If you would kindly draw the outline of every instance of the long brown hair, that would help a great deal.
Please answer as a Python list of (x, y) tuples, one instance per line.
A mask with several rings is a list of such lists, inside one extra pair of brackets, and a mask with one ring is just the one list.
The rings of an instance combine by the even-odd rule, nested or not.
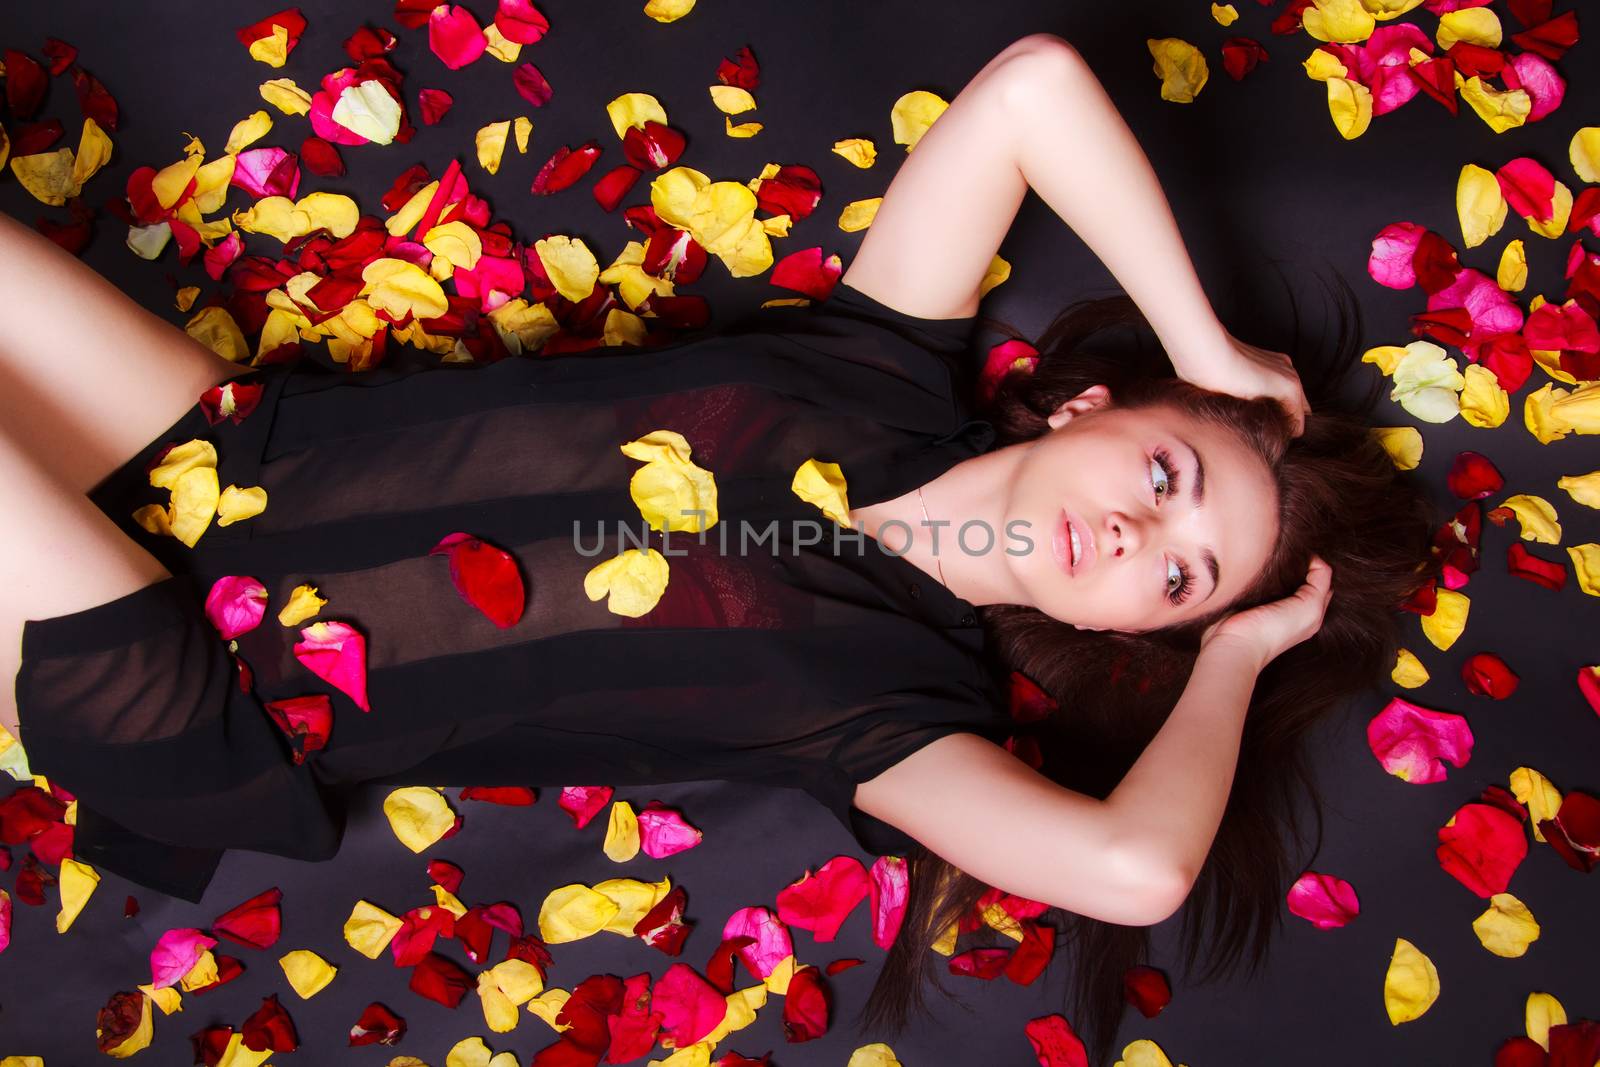
[[(1020, 672), (1059, 704), (1056, 713), (1017, 729), (1008, 746), (1053, 781), (1098, 798), (1107, 797), (1158, 731), (1188, 682), (1203, 629), (1223, 613), (1284, 597), (1301, 585), (1313, 551), (1333, 567), (1332, 597), (1319, 632), (1273, 659), (1255, 683), (1226, 811), (1204, 866), (1183, 908), (1184, 975), (1191, 976), (1206, 933), (1212, 936), (1200, 982), (1233, 973), (1247, 960), (1252, 977), (1265, 959), (1287, 888), (1305, 868), (1291, 851), (1287, 837), (1304, 838), (1296, 807), (1304, 795), (1315, 818), (1315, 855), (1322, 841), (1321, 799), (1308, 760), (1309, 736), (1353, 695), (1385, 679), (1396, 658), (1398, 606), (1439, 567), (1428, 546), (1438, 518), (1426, 492), (1398, 470), (1362, 418), (1383, 384), (1377, 374), (1365, 397), (1346, 409), (1335, 392), (1360, 352), (1360, 313), (1341, 277), (1333, 291), (1340, 332), (1326, 357), (1305, 346), (1291, 352), (1313, 410), (1299, 438), (1277, 402), (1212, 393), (1177, 378), (1138, 307), (1125, 295), (1076, 301), (1060, 312), (1035, 344), (1040, 356), (1033, 372), (1013, 372), (1003, 380), (983, 414), (997, 426), (996, 448), (1043, 435), (1049, 412), (1093, 383), (1106, 383), (1115, 406), (1174, 405), (1233, 432), (1264, 461), (1278, 486), (1280, 539), (1259, 578), (1237, 600), (1180, 627), (1138, 634), (1079, 630), (1023, 605), (995, 605), (979, 608), (997, 678)], [(900, 930), (857, 1022), (899, 1033), (913, 1010), (925, 1010), (924, 987), (929, 978), (948, 995), (932, 945), (955, 923), (972, 917), (988, 886), (918, 844), (907, 850), (910, 895)], [(1042, 915), (1073, 962), (1073, 994), (1064, 1014), (1087, 1047), (1091, 1063), (1106, 1062), (1125, 1004), (1123, 976), (1148, 956), (1149, 927), (1116, 925), (1052, 907)], [(1098, 336), (1123, 327), (1135, 331), (1137, 344), (1095, 345)], [(986, 317), (979, 322), (1020, 339), (1011, 326)]]

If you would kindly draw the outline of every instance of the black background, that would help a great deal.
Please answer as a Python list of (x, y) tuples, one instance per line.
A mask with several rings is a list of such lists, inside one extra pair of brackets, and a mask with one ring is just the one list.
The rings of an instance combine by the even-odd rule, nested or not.
[[(1456, 118), (1422, 95), (1348, 143), (1332, 129), (1323, 91), (1299, 66), (1317, 42), (1267, 33), (1274, 10), (1243, 0), (1233, 27), (1216, 26), (1205, 3), (1067, 4), (1042, 0), (777, 4), (703, 0), (687, 18), (663, 26), (642, 15), (640, 3), (543, 2), (551, 33), (522, 52), (555, 87), (548, 106), (531, 110), (512, 89), (511, 68), (487, 56), (453, 73), (427, 50), (425, 32), (400, 29), (386, 4), (301, 3), (310, 28), (283, 70), (252, 62), (233, 31), (279, 9), (277, 3), (8, 3), (0, 15), (0, 44), (41, 56), (47, 34), (69, 41), (122, 105), (114, 159), (84, 190), (95, 207), (120, 194), (132, 169), (174, 163), (192, 132), (215, 159), (235, 121), (266, 107), (277, 125), (261, 143), (296, 148), (310, 126), (263, 103), (255, 86), (285, 76), (309, 90), (348, 61), (339, 44), (363, 22), (393, 29), (415, 138), (409, 145), (341, 147), (349, 174), (333, 181), (305, 173), (301, 189), (347, 192), (370, 214), (396, 174), (420, 160), (435, 174), (460, 157), (472, 188), (528, 243), (547, 232), (581, 236), (605, 264), (636, 234), (592, 202), (591, 181), (623, 160), (603, 104), (624, 91), (652, 92), (690, 143), (681, 162), (720, 180), (748, 181), (767, 161), (812, 165), (825, 183), (822, 206), (775, 246), (776, 256), (817, 243), (848, 260), (859, 239), (833, 225), (846, 201), (882, 194), (905, 150), (892, 142), (889, 109), (904, 91), (925, 88), (949, 100), (996, 51), (1023, 34), (1050, 31), (1075, 42), (1105, 83), (1160, 175), (1203, 282), (1229, 328), (1257, 344), (1289, 348), (1294, 338), (1277, 270), (1294, 281), (1312, 339), (1327, 323), (1310, 272), (1331, 265), (1357, 289), (1368, 324), (1363, 346), (1404, 343), (1423, 294), (1382, 289), (1364, 274), (1371, 236), (1390, 221), (1413, 220), (1462, 245), (1453, 205), (1457, 171), (1468, 161), (1493, 169), (1521, 154), (1539, 159), (1576, 192), (1566, 144), (1599, 111), (1593, 42), (1580, 41), (1557, 66), (1572, 81), (1565, 104), (1539, 123), (1498, 136), (1464, 104)], [(1411, 699), (1468, 716), (1477, 742), (1469, 764), (1435, 785), (1411, 786), (1382, 772), (1366, 746), (1364, 727), (1398, 687), (1367, 693), (1318, 743), (1328, 837), (1306, 866), (1352, 882), (1363, 912), (1348, 928), (1322, 932), (1286, 912), (1275, 952), (1255, 980), (1190, 986), (1174, 952), (1180, 916), (1155, 929), (1155, 965), (1169, 969), (1176, 997), (1155, 1021), (1129, 1010), (1117, 1046), (1147, 1036), (1189, 1067), (1266, 1063), (1488, 1064), (1499, 1041), (1521, 1032), (1528, 993), (1552, 992), (1574, 1018), (1600, 1015), (1591, 953), (1596, 941), (1592, 883), (1537, 843), (1509, 885), (1544, 928), (1524, 958), (1503, 960), (1482, 949), (1469, 924), (1487, 905), (1438, 868), (1434, 835), (1454, 810), (1525, 764), (1566, 790), (1596, 790), (1597, 721), (1574, 686), (1578, 665), (1597, 661), (1596, 603), (1570, 583), (1560, 595), (1507, 575), (1503, 560), (1516, 531), (1486, 525), (1467, 631), (1449, 652), (1434, 650), (1408, 615), (1402, 637), (1434, 676)], [(200, 926), (272, 884), (285, 890), (283, 938), (264, 953), (222, 942), (248, 969), (238, 980), (155, 1019), (156, 1041), (139, 1062), (189, 1063), (187, 1035), (210, 1023), (238, 1026), (273, 991), (291, 1012), (303, 1045), (294, 1062), (382, 1064), (402, 1052), (439, 1065), (454, 1042), (474, 1033), (525, 1062), (555, 1034), (526, 1015), (512, 1034), (490, 1034), (472, 994), (453, 1012), (406, 990), (408, 972), (355, 953), (339, 930), (361, 896), (396, 914), (431, 901), (425, 859), (439, 855), (465, 868), (464, 902), (513, 901), (531, 932), (550, 889), (620, 876), (685, 884), (694, 929), (681, 959), (702, 969), (731, 910), (772, 903), (780, 888), (854, 843), (827, 813), (794, 791), (710, 782), (619, 791), (637, 808), (659, 797), (707, 833), (702, 846), (664, 861), (611, 862), (600, 852), (605, 817), (576, 832), (548, 788), (531, 810), (458, 803), (469, 817), (463, 834), (417, 858), (395, 840), (380, 811), (386, 786), (364, 792), (339, 857), (322, 865), (230, 852), (201, 906), (139, 891), (140, 916), (121, 918), (128, 884), (109, 873), (67, 935), (54, 933), (55, 906), (15, 905), (12, 946), (0, 956), (0, 1054), (41, 1054), (50, 1066), (95, 1062), (94, 1014), (112, 993), (149, 980), (148, 951), (169, 927)], [(906, 1065), (1034, 1063), (1022, 1024), (1061, 1007), (1066, 973), (1060, 960), (1031, 988), (951, 977), (961, 996), (891, 1045)], [(1600, 450), (1582, 436), (1541, 447), (1521, 425), (1522, 397), (1549, 379), (1537, 368), (1499, 429), (1423, 425), (1427, 450), (1418, 473), (1449, 514), (1444, 472), (1461, 448), (1487, 453), (1508, 477), (1505, 491), (1541, 494), (1558, 509), (1567, 545), (1600, 539), (1597, 517), (1556, 487), (1555, 478), (1600, 468)], [(1015, 271), (981, 309), (1034, 335), (1067, 300), (1106, 291), (1112, 281), (1095, 256), (1032, 194), (1000, 250)], [(802, 963), (859, 955), (868, 963), (829, 980), (841, 1024), (811, 1044), (786, 1046), (776, 996), (753, 1025), (717, 1047), (785, 1065), (846, 1063), (853, 1048), (885, 1037), (845, 1027), (879, 969), (863, 905), (830, 945), (793, 933)], [(153, 264), (127, 251), (122, 224), (102, 209), (85, 260), (142, 304), (181, 324), (166, 274), (212, 292), (199, 263), (180, 268), (171, 247)], [(1397, 935), (1413, 942), (1438, 965), (1443, 992), (1422, 1019), (1391, 1028), (1382, 1005), (1382, 980)], [(605, 934), (555, 948), (550, 983), (569, 989), (591, 973), (661, 973), (671, 961), (633, 941)], [(747, 43), (762, 66), (755, 139), (729, 139), (707, 92), (719, 61)], [(1491, 276), (1505, 243), (1522, 236), (1530, 254), (1532, 293), (1560, 302), (1569, 237), (1549, 242), (1512, 214), (1499, 234), (1461, 258)], [(1192, 105), (1161, 101), (1145, 38), (1180, 36), (1205, 50), (1212, 79)], [(527, 193), (532, 176), (555, 149), (596, 138), (605, 151), (591, 176), (548, 200)], [(723, 323), (787, 293), (760, 279), (734, 280), (714, 261), (698, 285)], [(509, 146), (498, 176), (477, 167), (471, 135), (480, 125), (521, 114), (535, 121), (527, 155)], [(1466, 693), (1460, 664), (1482, 650), (1499, 652), (1523, 679), (1517, 694), (1501, 704)], [(371, 1000), (382, 1000), (411, 1024), (399, 1047), (344, 1048), (344, 1033)], [(276, 959), (293, 948), (313, 948), (341, 969), (330, 987), (304, 1003), (288, 988)], [(1233, 33), (1260, 39), (1272, 58), (1240, 84), (1221, 70), (1219, 43)], [(59, 117), (74, 148), (82, 125), (69, 79), (55, 79), (41, 117)], [(39, 204), (10, 177), (0, 181), (0, 208), (26, 221), (68, 213)], [(422, 127), (415, 94), (424, 86), (448, 89), (457, 104), (440, 126)], [(876, 141), (880, 161), (862, 172), (828, 151), (834, 141), (855, 135)], [(1378, 425), (1417, 424), (1385, 397), (1373, 416)], [(247, 237), (250, 252), (280, 254), (275, 240)], [(1432, 33), (1437, 21), (1420, 9), (1405, 17)], [(1531, 545), (1537, 555), (1566, 562), (1564, 550)], [(646, 200), (648, 176), (622, 203)], [(1379, 373), (1360, 366), (1352, 389)]]

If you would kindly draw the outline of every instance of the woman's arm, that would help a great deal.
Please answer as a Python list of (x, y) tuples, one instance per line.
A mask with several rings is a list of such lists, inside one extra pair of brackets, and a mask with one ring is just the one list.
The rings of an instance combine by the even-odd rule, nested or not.
[(920, 317), (938, 319), (974, 314), (980, 301), (978, 289), (1030, 186), (1082, 239), (1141, 308), (1180, 373), (1231, 352), (1228, 333), (1215, 316), (1194, 271), (1158, 181), (1131, 131), (1082, 57), (1062, 37), (1043, 33), (1021, 37), (992, 58), (966, 85), (903, 161), (842, 280), (892, 308)]
[(1054, 783), (1005, 750), (973, 734), (954, 734), (930, 743), (857, 788), (855, 806), (899, 828), (957, 867), (1000, 889), (1098, 919), (1124, 925), (1151, 925), (1165, 920), (1183, 904), (1211, 847), (1230, 791), (1249, 697), (1264, 661), (1257, 645), (1220, 637), (1203, 646), (1185, 691), (1161, 729), (1120, 783), (1104, 801)]
[(1037, 48), (1024, 77), (1009, 87), (1010, 114), (1019, 125), (1017, 165), (1030, 186), (1092, 250), (1141, 309), (1180, 374), (1185, 368), (1221, 357), (1230, 350), (1228, 330), (1218, 320), (1196, 274), (1159, 181), (1138, 142), (1085, 59), (1067, 41), (1053, 37), (1053, 46)]

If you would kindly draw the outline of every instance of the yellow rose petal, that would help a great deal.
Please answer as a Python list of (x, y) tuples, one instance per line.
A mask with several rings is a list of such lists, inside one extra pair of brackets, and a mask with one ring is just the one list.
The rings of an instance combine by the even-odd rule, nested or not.
[(316, 587), (310, 584), (302, 583), (292, 591), (285, 606), (279, 611), (277, 618), (281, 625), (288, 627), (296, 626), (305, 620), (318, 614), (328, 601), (318, 595)]
[(244, 488), (230, 485), (222, 490), (216, 509), (218, 527), (225, 527), (239, 521), (253, 517), (263, 512), (267, 503), (267, 494), (264, 488), (259, 486)]
[(291, 986), (302, 999), (308, 999), (327, 986), (338, 970), (313, 951), (301, 949), (289, 952), (280, 958), (279, 962)]
[(63, 147), (54, 151), (11, 158), (10, 167), (21, 185), (40, 202), (52, 206), (64, 206), (68, 199), (78, 196), (82, 190), (81, 184), (74, 179), (75, 158), (72, 148)]
[(1420, 617), (1422, 632), (1434, 646), (1442, 651), (1450, 648), (1463, 632), (1470, 609), (1470, 598), (1456, 591), (1440, 588), (1436, 590), (1436, 608), (1432, 614)]
[(250, 355), (249, 348), (242, 331), (228, 310), (220, 305), (213, 305), (202, 309), (185, 323), (184, 330), (190, 336), (204, 344), (214, 352), (233, 363), (247, 362)]
[(1407, 426), (1397, 427), (1374, 427), (1371, 432), (1389, 455), (1398, 470), (1411, 470), (1418, 466), (1423, 454), (1424, 444), (1422, 436), (1415, 427)]
[(1547, 777), (1532, 768), (1519, 767), (1509, 775), (1509, 786), (1516, 799), (1528, 808), (1530, 828), (1536, 841), (1542, 842), (1546, 840), (1539, 826), (1540, 822), (1554, 818), (1562, 803), (1562, 794)]
[(263, 82), (259, 87), (259, 95), (267, 102), (286, 115), (300, 115), (309, 113), (312, 101), (311, 94), (302, 89), (291, 78), (280, 78)]
[(1506, 292), (1521, 292), (1527, 284), (1528, 270), (1525, 246), (1521, 239), (1514, 239), (1503, 249), (1496, 273), (1496, 285)]
[(408, 261), (391, 258), (379, 258), (368, 264), (362, 271), (363, 287), (360, 293), (374, 309), (381, 310), (397, 318), (410, 314), (418, 318), (438, 318), (448, 310), (448, 303), (440, 284), (420, 267)]
[(1010, 263), (997, 253), (992, 258), (984, 276), (979, 280), (979, 297), (985, 296), (994, 288), (1008, 279), (1011, 271)]
[(1426, 683), (1430, 676), (1425, 667), (1417, 657), (1406, 648), (1398, 648), (1396, 665), (1391, 672), (1391, 678), (1396, 684), (1408, 689), (1417, 688)]
[(857, 232), (870, 226), (883, 200), (882, 196), (849, 202), (842, 210), (838, 222), (839, 229), (845, 232)]
[(152, 190), (162, 208), (172, 208), (182, 196), (195, 176), (202, 162), (201, 157), (191, 156), (162, 168), (152, 179)]
[(1557, 486), (1567, 492), (1578, 503), (1593, 508), (1600, 508), (1600, 469), (1581, 476), (1563, 476), (1557, 480)]
[(1322, 49), (1318, 48), (1313, 50), (1301, 65), (1310, 79), (1324, 82), (1332, 78), (1345, 78), (1349, 72), (1347, 67), (1337, 57)]
[(421, 853), (437, 841), (454, 824), (455, 814), (442, 793), (437, 789), (425, 786), (410, 786), (396, 789), (388, 794), (383, 803), (383, 810), (397, 838), (415, 853)]
[(1516, 516), (1521, 526), (1520, 535), (1523, 540), (1555, 545), (1560, 543), (1561, 527), (1554, 507), (1538, 495), (1518, 494), (1506, 499), (1500, 506), (1510, 509)]
[(654, 883), (634, 878), (612, 878), (595, 883), (592, 888), (597, 892), (603, 894), (617, 905), (619, 911), (606, 923), (605, 930), (624, 936), (633, 937), (632, 928), (672, 890), (670, 879), (664, 878)]
[(1529, 945), (1539, 938), (1540, 927), (1527, 907), (1511, 893), (1494, 893), (1490, 899), (1490, 907), (1473, 920), (1472, 927), (1485, 949), (1502, 958), (1517, 958), (1525, 954)]
[(908, 153), (913, 150), (917, 142), (949, 106), (948, 102), (936, 94), (923, 90), (913, 90), (898, 97), (892, 106), (890, 115), (893, 143), (905, 146)]
[(1385, 376), (1391, 376), (1407, 353), (1407, 348), (1403, 346), (1391, 345), (1373, 347), (1364, 352), (1361, 358), (1361, 363), (1374, 363)]
[(61, 906), (56, 919), (56, 928), (58, 933), (66, 932), (80, 913), (100, 881), (100, 876), (91, 866), (76, 859), (62, 859), (58, 873), (58, 884)]
[(1209, 73), (1204, 55), (1192, 44), (1179, 38), (1147, 38), (1146, 46), (1154, 60), (1153, 73), (1162, 79), (1160, 99), (1181, 103), (1192, 103), (1208, 81)]
[(113, 147), (109, 137), (92, 117), (85, 117), (72, 169), (71, 180), (80, 187), (109, 162)]
[(502, 120), (482, 126), (475, 134), (476, 155), (480, 166), (490, 174), (496, 174), (500, 166), (510, 132), (511, 120)]
[(1233, 24), (1239, 18), (1237, 9), (1231, 4), (1220, 4), (1212, 3), (1210, 10), (1213, 19), (1221, 26), (1225, 27)]
[(363, 899), (357, 901), (343, 927), (344, 938), (351, 947), (371, 959), (377, 959), (404, 924), (402, 920), (395, 916)]
[(666, 112), (657, 99), (648, 93), (631, 92), (620, 95), (604, 106), (619, 140), (624, 138), (627, 130), (631, 127), (643, 128), (648, 120), (664, 125), (668, 124)]
[(642, 12), (648, 17), (660, 23), (669, 23), (677, 20), (689, 14), (694, 8), (695, 0), (647, 0)]
[(1600, 596), (1600, 544), (1586, 543), (1567, 547), (1567, 551), (1572, 561), (1579, 587), (1584, 593), (1594, 596)]
[(1530, 216), (1526, 220), (1530, 230), (1538, 235), (1554, 239), (1560, 239), (1565, 234), (1573, 202), (1573, 198), (1570, 189), (1559, 180), (1553, 184), (1551, 208), (1552, 214), (1549, 219), (1539, 221)]
[(1441, 51), (1447, 51), (1455, 42), (1460, 41), (1490, 49), (1498, 48), (1502, 41), (1502, 27), (1497, 15), (1487, 7), (1474, 7), (1451, 11), (1440, 16), (1436, 42)]
[(628, 617), (640, 617), (654, 608), (667, 587), (669, 576), (667, 559), (653, 547), (645, 550), (629, 549), (599, 564), (585, 574), (584, 591), (589, 600), (596, 601), (609, 596), (607, 607), (612, 613)]
[(518, 153), (525, 153), (527, 149), (530, 135), (533, 128), (532, 120), (524, 116), (517, 116), (513, 121), (513, 137)]
[(195, 467), (179, 476), (173, 488), (169, 514), (173, 536), (192, 548), (210, 525), (215, 515), (220, 495), (216, 470), (212, 467)]
[(1454, 75), (1456, 87), (1461, 96), (1496, 134), (1525, 124), (1532, 107), (1532, 100), (1528, 92), (1522, 89), (1499, 91), (1485, 84), (1478, 75), (1464, 79), (1458, 71)]
[(1509, 415), (1509, 394), (1500, 386), (1497, 376), (1482, 364), (1469, 364), (1463, 373), (1465, 385), (1460, 396), (1460, 410), (1462, 418), (1471, 425), (1481, 428), (1492, 428), (1500, 426)]
[(1370, 126), (1373, 102), (1371, 91), (1362, 83), (1346, 78), (1330, 78), (1326, 82), (1328, 104), (1331, 117), (1340, 136), (1348, 140), (1361, 136)]
[(270, 34), (257, 39), (248, 46), (248, 51), (253, 59), (275, 68), (281, 68), (285, 64), (288, 52), (288, 29), (281, 25), (273, 25)]
[(1586, 183), (1600, 183), (1600, 126), (1587, 126), (1579, 129), (1573, 136), (1569, 144), (1569, 158), (1576, 173)]
[(572, 884), (552, 890), (541, 904), (538, 916), (539, 936), (548, 944), (566, 943), (588, 937), (603, 930), (608, 922), (620, 910), (618, 904), (606, 895), (581, 884)]
[(737, 115), (756, 108), (756, 101), (748, 90), (735, 86), (718, 84), (708, 87), (715, 108), (727, 115)]
[(345, 87), (340, 93), (330, 113), (332, 121), (378, 145), (387, 145), (392, 143), (398, 131), (402, 114), (402, 108), (378, 79), (370, 79)]
[(1563, 1005), (1556, 997), (1547, 993), (1536, 992), (1528, 994), (1525, 1004), (1525, 1027), (1528, 1037), (1537, 1043), (1547, 1052), (1549, 1051), (1549, 1031), (1552, 1026), (1566, 1025), (1569, 1021)]
[(574, 302), (580, 302), (592, 294), (599, 272), (598, 262), (581, 238), (574, 238), (563, 235), (556, 235), (535, 241), (535, 251), (552, 283), (561, 295)]
[(810, 458), (797, 469), (791, 483), (791, 491), (801, 499), (821, 509), (826, 516), (842, 526), (851, 526), (847, 496), (847, 483), (839, 464)]
[(422, 243), (437, 257), (443, 257), (456, 267), (470, 270), (476, 267), (482, 254), (482, 240), (478, 233), (461, 220), (454, 220), (446, 224), (433, 226), (422, 238)]
[(876, 162), (876, 151), (874, 143), (870, 139), (856, 138), (838, 140), (833, 144), (831, 150), (858, 168), (863, 169), (869, 168)]
[(1494, 172), (1470, 163), (1463, 166), (1458, 176), (1456, 191), (1456, 210), (1466, 248), (1479, 246), (1502, 227), (1508, 212), (1508, 205)]
[(1302, 24), (1307, 34), (1317, 40), (1333, 43), (1354, 44), (1367, 40), (1375, 30), (1375, 19), (1359, 0), (1313, 0), (1314, 7), (1306, 8), (1302, 14)]
[(1422, 1016), (1437, 999), (1440, 989), (1438, 974), (1431, 960), (1405, 938), (1396, 938), (1395, 947), (1385, 977), (1383, 991), (1385, 1007), (1392, 1025), (1414, 1020)]
[(310, 225), (305, 232), (312, 233), (319, 229), (326, 229), (331, 237), (341, 239), (353, 233), (359, 221), (359, 207), (353, 199), (346, 195), (320, 191), (310, 193), (296, 202), (295, 207), (309, 218)]
[(700, 533), (714, 525), (719, 519), (714, 475), (690, 461), (690, 445), (680, 433), (662, 429), (619, 446), (624, 455), (647, 462), (629, 479), (630, 496), (651, 529)]
[(273, 120), (265, 110), (257, 110), (247, 117), (239, 121), (232, 129), (223, 151), (227, 154), (235, 154), (264, 137), (273, 128)]
[(640, 851), (641, 841), (637, 817), (631, 805), (625, 801), (614, 801), (610, 809), (607, 830), (603, 845), (603, 852), (615, 862), (624, 862), (635, 857)]

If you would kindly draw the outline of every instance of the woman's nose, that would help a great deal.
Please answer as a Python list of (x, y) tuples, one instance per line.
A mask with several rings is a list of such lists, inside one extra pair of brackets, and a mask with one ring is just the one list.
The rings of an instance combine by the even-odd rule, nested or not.
[(1113, 557), (1120, 557), (1137, 553), (1145, 535), (1145, 531), (1138, 520), (1123, 513), (1113, 511), (1107, 513), (1101, 535), (1106, 552)]

